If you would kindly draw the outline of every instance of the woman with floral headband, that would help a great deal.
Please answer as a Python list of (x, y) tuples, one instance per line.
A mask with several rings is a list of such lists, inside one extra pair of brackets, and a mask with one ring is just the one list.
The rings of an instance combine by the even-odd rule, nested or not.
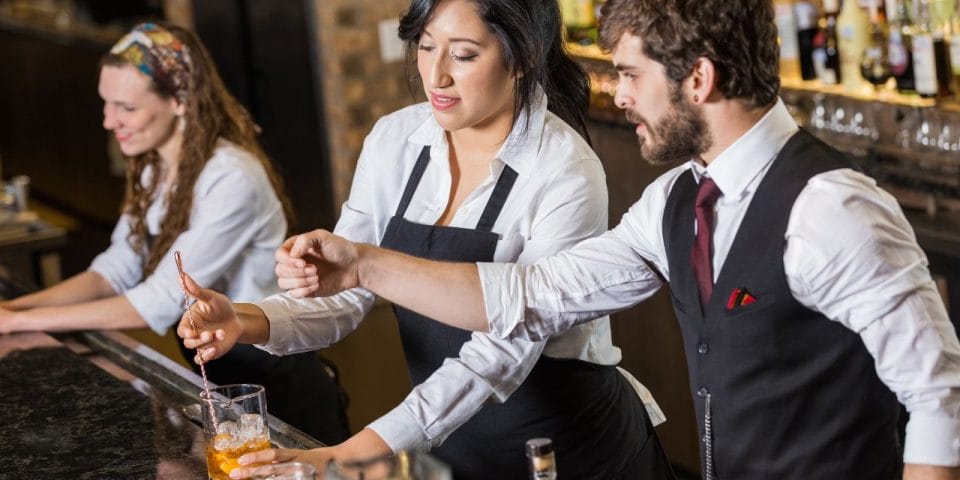
[[(227, 92), (208, 53), (193, 32), (177, 27), (146, 23), (133, 28), (101, 61), (99, 93), (104, 102), (104, 128), (112, 132), (126, 160), (126, 194), (121, 215), (108, 249), (95, 258), (89, 269), (55, 286), (2, 304), (0, 332), (150, 328), (161, 335), (181, 317), (183, 300), (173, 252), (183, 251), (185, 270), (237, 298), (255, 300), (275, 292), (274, 252), (286, 236), (291, 210), (279, 178), (256, 139), (257, 127), (243, 107)], [(348, 436), (340, 391), (319, 358), (310, 353), (277, 358), (251, 346), (234, 351), (206, 367), (212, 381), (219, 383), (262, 383), (268, 391), (271, 413), (325, 442), (336, 443)], [(189, 360), (193, 353), (183, 350)]]

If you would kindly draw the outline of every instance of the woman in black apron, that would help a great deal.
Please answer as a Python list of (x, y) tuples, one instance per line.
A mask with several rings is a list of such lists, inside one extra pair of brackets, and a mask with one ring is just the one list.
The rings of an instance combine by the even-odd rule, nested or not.
[[(418, 69), (429, 103), (412, 106), (382, 118), (368, 137), (355, 174), (353, 189), (339, 220), (336, 232), (357, 242), (374, 243), (424, 258), (470, 262), (519, 260), (532, 261), (606, 229), (606, 194), (602, 168), (585, 140), (584, 116), (588, 91), (585, 73), (563, 52), (557, 3), (550, 0), (415, 0), (400, 22), (400, 36), (417, 50)], [(523, 444), (534, 436), (554, 439), (560, 476), (579, 479), (660, 479), (673, 477), (638, 391), (615, 366), (620, 352), (610, 343), (608, 319), (596, 320), (582, 330), (524, 351), (525, 346), (448, 327), (410, 311), (396, 308), (402, 342), (414, 390), (404, 403), (341, 445), (312, 451), (274, 450), (250, 454), (245, 459), (260, 461), (299, 459), (322, 466), (328, 458), (369, 457), (399, 449), (428, 449), (452, 468), (455, 479), (524, 479), (529, 474)], [(214, 358), (238, 341), (261, 344), (278, 353), (325, 346), (348, 334), (374, 301), (372, 295), (349, 291), (331, 298), (266, 300), (254, 307), (238, 307), (239, 317), (223, 297), (204, 291), (198, 312), (224, 339), (207, 345), (183, 321), (178, 332), (189, 346), (201, 346), (205, 358)]]

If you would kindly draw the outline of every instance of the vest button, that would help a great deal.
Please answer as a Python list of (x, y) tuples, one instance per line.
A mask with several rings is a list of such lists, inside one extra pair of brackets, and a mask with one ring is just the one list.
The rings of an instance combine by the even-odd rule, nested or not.
[(708, 389), (705, 387), (700, 387), (702, 388), (698, 389), (697, 394), (699, 397), (706, 397), (709, 393)]
[(698, 355), (699, 354), (704, 355), (708, 353), (709, 352), (709, 348), (707, 344), (705, 343), (700, 343), (697, 348)]

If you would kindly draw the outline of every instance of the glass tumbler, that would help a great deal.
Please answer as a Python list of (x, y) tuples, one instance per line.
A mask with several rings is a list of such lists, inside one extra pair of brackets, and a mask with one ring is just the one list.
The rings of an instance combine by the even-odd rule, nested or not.
[(264, 386), (251, 384), (236, 384), (211, 388), (209, 398), (205, 391), (200, 393), (207, 468), (209, 477), (214, 480), (228, 480), (230, 471), (238, 467), (238, 458), (244, 454), (270, 448), (269, 433), (266, 421), (267, 413)]

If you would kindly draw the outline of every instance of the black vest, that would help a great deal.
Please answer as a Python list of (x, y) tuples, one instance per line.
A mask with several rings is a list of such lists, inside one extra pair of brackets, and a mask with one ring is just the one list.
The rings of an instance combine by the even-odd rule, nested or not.
[[(891, 480), (898, 477), (903, 463), (895, 426), (898, 413), (897, 399), (878, 378), (872, 358), (856, 333), (795, 301), (790, 291), (783, 267), (784, 236), (795, 199), (811, 177), (830, 170), (856, 167), (843, 155), (801, 130), (788, 141), (759, 185), (718, 276), (708, 305), (701, 311), (698, 290), (689, 258), (694, 239), (694, 203), (697, 185), (690, 170), (680, 176), (671, 191), (665, 207), (663, 226), (674, 306), (681, 327), (703, 451), (705, 400), (710, 395), (711, 434), (715, 479), (876, 479)], [(754, 303), (728, 309), (728, 302), (738, 289), (747, 291), (757, 299)]]

